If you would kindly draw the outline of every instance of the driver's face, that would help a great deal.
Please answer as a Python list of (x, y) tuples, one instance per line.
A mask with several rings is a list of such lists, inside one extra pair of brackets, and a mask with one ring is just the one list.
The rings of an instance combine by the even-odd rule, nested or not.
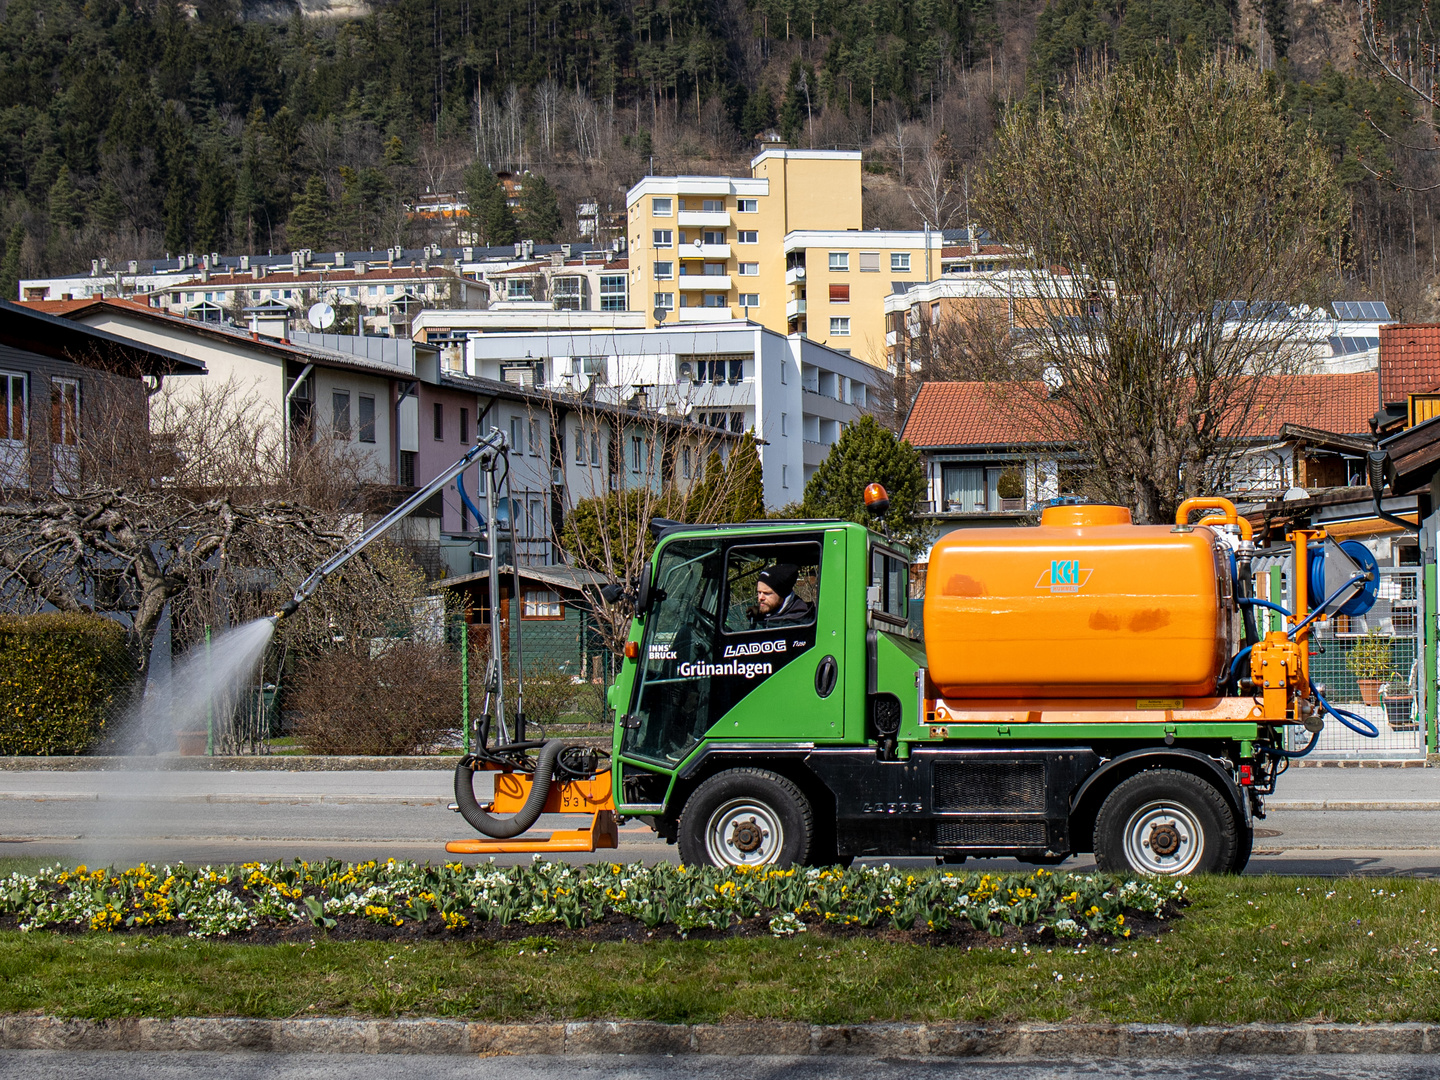
[(782, 601), (780, 596), (767, 584), (760, 581), (757, 585), (757, 594), (758, 606), (761, 613), (767, 615), (777, 610), (781, 605)]

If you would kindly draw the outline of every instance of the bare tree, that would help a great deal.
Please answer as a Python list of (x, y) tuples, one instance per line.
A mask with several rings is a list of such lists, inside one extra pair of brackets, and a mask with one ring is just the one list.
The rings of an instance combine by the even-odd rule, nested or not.
[(1237, 61), (1215, 60), (1192, 72), (1089, 71), (1040, 111), (1012, 110), (1000, 132), (977, 202), (979, 213), (1007, 242), (1032, 253), (1028, 273), (1038, 327), (1003, 363), (981, 375), (1006, 388), (1007, 406), (1025, 414), (1040, 440), (1070, 444), (1084, 452), (1106, 497), (1133, 506), (1141, 522), (1164, 521), (1183, 498), (1224, 488), (1239, 438), (1251, 431), (1261, 407), (1284, 389), (1279, 378), (1296, 370), (1313, 325), (1295, 315), (1302, 303), (1319, 303), (1336, 263), (1348, 208), (1328, 153), (1308, 131), (1294, 129), (1258, 69)]
[(913, 188), (907, 192), (910, 203), (922, 222), (937, 230), (950, 228), (962, 210), (962, 202), (953, 164), (946, 153), (942, 135), (940, 140), (925, 149), (917, 168)]
[(555, 148), (557, 126), (562, 94), (560, 86), (552, 79), (547, 77), (535, 88), (533, 99), (540, 135), (541, 147), (548, 161)]

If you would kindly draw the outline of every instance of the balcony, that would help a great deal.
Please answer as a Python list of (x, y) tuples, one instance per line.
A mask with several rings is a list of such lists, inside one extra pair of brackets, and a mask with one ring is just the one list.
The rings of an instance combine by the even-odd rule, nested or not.
[(731, 247), (728, 243), (716, 244), (691, 243), (681, 246), (677, 251), (678, 258), (685, 259), (728, 260), (731, 256)]
[(899, 335), (897, 331), (891, 330), (886, 332), (886, 347), (893, 347), (897, 345), (899, 341)]
[(785, 280), (787, 285), (793, 285), (804, 282), (806, 275), (806, 269), (803, 265), (787, 269)]
[(727, 292), (731, 289), (731, 279), (729, 274), (720, 275), (710, 274), (701, 275), (692, 274), (681, 274), (675, 280), (680, 290)]
[(727, 321), (734, 318), (731, 308), (727, 307), (684, 307), (676, 309), (673, 313), (677, 322), (704, 322)]
[(806, 314), (806, 299), (802, 298), (789, 300), (786, 305), (786, 311), (787, 319), (793, 318)]
[(683, 227), (707, 227), (724, 228), (730, 225), (730, 215), (728, 211), (699, 211), (681, 210), (678, 215), (678, 226)]

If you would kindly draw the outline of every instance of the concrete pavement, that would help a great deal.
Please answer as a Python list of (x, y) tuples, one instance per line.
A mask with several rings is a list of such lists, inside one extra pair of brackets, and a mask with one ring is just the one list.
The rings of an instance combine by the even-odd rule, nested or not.
[[(453, 775), (449, 770), (243, 771), (176, 771), (158, 769), (113, 771), (0, 770), (0, 853), (91, 863), (150, 861), (223, 862), (294, 857), (357, 860), (371, 858), (442, 859), (444, 839), (472, 837), (471, 829), (446, 807), (453, 798)], [(1278, 794), (1268, 800), (1269, 816), (1258, 825), (1252, 873), (1386, 873), (1440, 876), (1440, 768), (1293, 768), (1280, 779)], [(576, 857), (582, 861), (611, 859), (675, 860), (675, 851), (638, 820), (622, 825), (620, 850)], [(576, 827), (577, 819), (545, 818), (536, 828)], [(1079, 870), (1094, 864), (1087, 855), (1068, 860), (1065, 866)], [(1016, 865), (1007, 860), (986, 860), (982, 865), (1000, 870)], [(480, 798), (488, 797), (488, 775), (477, 776)], [(511, 856), (499, 861), (524, 861), (529, 856)]]

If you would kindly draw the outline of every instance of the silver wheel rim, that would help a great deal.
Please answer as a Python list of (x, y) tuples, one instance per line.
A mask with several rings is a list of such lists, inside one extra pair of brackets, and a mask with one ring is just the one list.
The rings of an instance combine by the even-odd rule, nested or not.
[(1204, 833), (1199, 821), (1188, 808), (1169, 801), (1154, 801), (1141, 806), (1131, 814), (1124, 831), (1124, 850), (1127, 864), (1135, 871), (1170, 876), (1189, 874), (1196, 869), (1204, 855), (1205, 843)]
[(775, 863), (784, 844), (784, 832), (778, 816), (772, 808), (761, 803), (743, 799), (727, 801), (711, 814), (705, 832), (706, 853), (712, 864), (729, 866), (770, 864)]

